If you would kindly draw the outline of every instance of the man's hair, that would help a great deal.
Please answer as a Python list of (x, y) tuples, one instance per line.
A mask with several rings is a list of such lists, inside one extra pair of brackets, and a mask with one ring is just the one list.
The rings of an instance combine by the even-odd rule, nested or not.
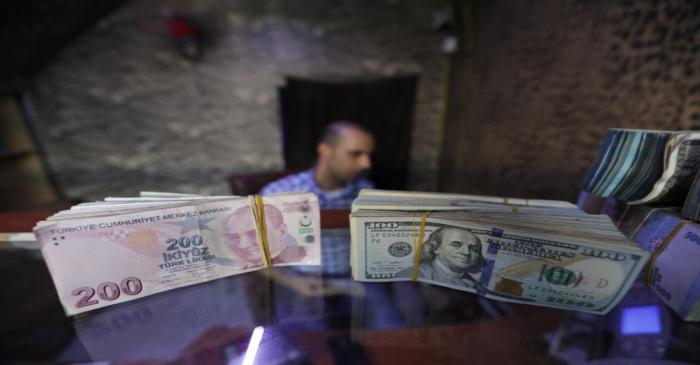
[(339, 138), (342, 133), (347, 130), (355, 130), (363, 132), (371, 136), (372, 134), (367, 128), (354, 122), (342, 120), (333, 122), (326, 126), (322, 134), (319, 143), (325, 143), (332, 146), (336, 146)]
[[(481, 249), (482, 243), (479, 237), (467, 230), (458, 228), (442, 227), (431, 233), (426, 241), (424, 242), (421, 255), (421, 263), (427, 263), (433, 261), (437, 256), (437, 250), (443, 242), (443, 238), (445, 230), (451, 229), (463, 231), (473, 237)], [(479, 251), (479, 258), (475, 264), (466, 268), (466, 272), (472, 273), (476, 273), (480, 272), (485, 260), (480, 249)]]

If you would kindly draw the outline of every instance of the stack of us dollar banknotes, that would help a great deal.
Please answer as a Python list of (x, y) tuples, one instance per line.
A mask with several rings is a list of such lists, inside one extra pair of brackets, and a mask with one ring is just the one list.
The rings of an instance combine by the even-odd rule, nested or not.
[(646, 263), (650, 254), (627, 239), (605, 215), (589, 215), (577, 209), (575, 205), (560, 201), (513, 199), (467, 195), (420, 193), (374, 190), (363, 190), (353, 203), (351, 217), (351, 262), (353, 279), (364, 281), (393, 281), (414, 280), (479, 294), (493, 299), (601, 314), (607, 313), (623, 297)]
[(194, 195), (151, 192), (132, 198), (108, 198), (103, 201), (81, 204), (53, 215), (35, 226), (34, 231), (66, 314), (72, 315), (168, 290), (272, 266), (297, 265), (320, 265), (320, 219), (318, 198), (310, 193), (297, 193), (242, 197), (226, 196), (210, 197)]

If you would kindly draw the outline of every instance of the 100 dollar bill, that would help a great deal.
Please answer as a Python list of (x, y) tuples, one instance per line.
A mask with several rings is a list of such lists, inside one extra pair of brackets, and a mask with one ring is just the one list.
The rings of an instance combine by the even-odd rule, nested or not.
[[(645, 263), (649, 254), (633, 246), (601, 244), (532, 233), (472, 222), (461, 222), (430, 218), (425, 226), (420, 264), (416, 269), (416, 280), (479, 294), (494, 299), (602, 314), (606, 313), (623, 297)], [(420, 226), (416, 219), (404, 218), (353, 217), (350, 222), (353, 233), (353, 278), (364, 281), (395, 281), (412, 279)]]
[[(265, 267), (265, 259), (260, 246), (261, 238), (252, 212), (253, 200), (246, 198), (231, 198), (214, 201), (184, 203), (180, 206), (95, 217), (49, 219), (38, 224), (34, 231), (65, 311), (71, 315), (138, 298), (171, 289), (258, 269)], [(288, 194), (263, 197), (268, 247), (271, 265), (320, 265), (320, 218), (317, 198), (312, 194)]]

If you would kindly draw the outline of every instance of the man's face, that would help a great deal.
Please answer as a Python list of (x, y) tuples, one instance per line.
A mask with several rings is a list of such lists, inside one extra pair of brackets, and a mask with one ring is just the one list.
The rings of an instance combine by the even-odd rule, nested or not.
[[(227, 232), (225, 235), (231, 250), (239, 257), (249, 263), (257, 264), (262, 262), (263, 258), (258, 241), (255, 224), (248, 214), (233, 214), (226, 224)], [(268, 227), (268, 245), (270, 249), (271, 258), (277, 256), (284, 247), (284, 242), (281, 241), (285, 231), (280, 227)]]
[(374, 138), (370, 135), (362, 131), (349, 129), (342, 132), (334, 146), (330, 146), (330, 152), (327, 160), (330, 171), (337, 180), (344, 182), (352, 181), (361, 174), (371, 168), (371, 155), (374, 151)]
[(446, 229), (442, 235), (442, 242), (437, 250), (438, 260), (454, 272), (462, 272), (468, 267), (477, 263), (480, 257), (480, 253), (481, 248), (477, 237), (467, 231), (459, 229)]

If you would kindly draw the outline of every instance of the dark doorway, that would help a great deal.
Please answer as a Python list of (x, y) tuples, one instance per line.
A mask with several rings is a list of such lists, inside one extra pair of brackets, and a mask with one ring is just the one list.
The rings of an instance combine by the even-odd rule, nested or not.
[(284, 136), (284, 156), (287, 169), (310, 167), (315, 161), (316, 156), (315, 147), (321, 133), (326, 125), (337, 120), (350, 120), (362, 125), (372, 131), (377, 140), (371, 177), (379, 189), (404, 189), (406, 185), (410, 150), (416, 89), (418, 80), (416, 75), (398, 77), (370, 80), (334, 82), (288, 78), (286, 85), (280, 88), (279, 93), (282, 125)]
[(42, 152), (27, 112), (26, 105), (19, 94), (0, 92), (0, 197), (0, 211), (33, 210), (46, 209), (50, 210), (63, 209), (69, 207), (69, 202), (64, 200), (52, 175), (47, 168)]

